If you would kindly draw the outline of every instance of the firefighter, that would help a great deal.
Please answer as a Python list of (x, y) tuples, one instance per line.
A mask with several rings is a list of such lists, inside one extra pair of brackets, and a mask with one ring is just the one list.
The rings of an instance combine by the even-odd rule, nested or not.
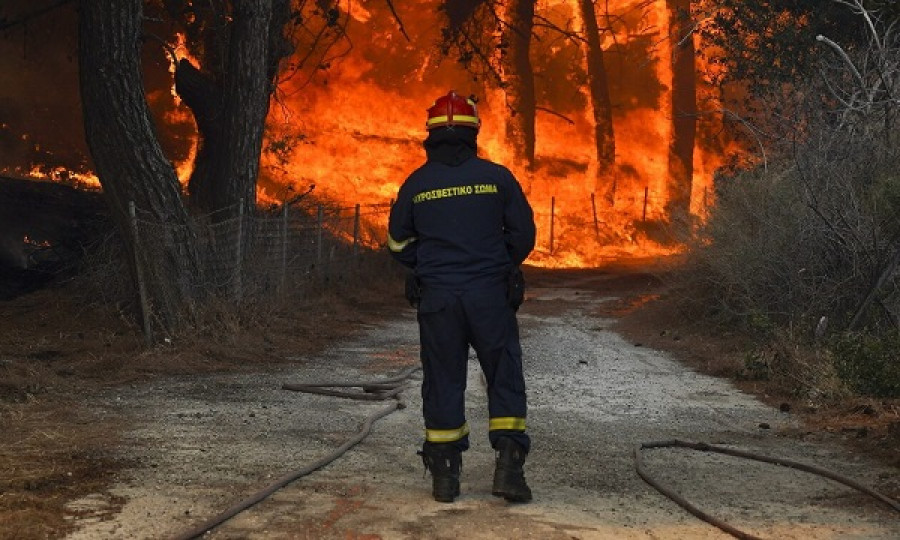
[(474, 348), (487, 384), (489, 415), (489, 440), (497, 455), (492, 494), (512, 502), (528, 502), (533, 498), (522, 468), (531, 443), (526, 430), (526, 396), (516, 311), (523, 298), (524, 284), (520, 267), (535, 245), (534, 214), (517, 180), (507, 168), (477, 156), (477, 135), (481, 124), (474, 98), (464, 98), (451, 91), (427, 109), (426, 163), (413, 172), (401, 186), (390, 214), (388, 245), (393, 257), (412, 270), (407, 285), (407, 297), (417, 310), (423, 371), (422, 391), (425, 438), (420, 455), (431, 474), (434, 500), (451, 503), (459, 494), (461, 455), (470, 445), (464, 405), (469, 347)]

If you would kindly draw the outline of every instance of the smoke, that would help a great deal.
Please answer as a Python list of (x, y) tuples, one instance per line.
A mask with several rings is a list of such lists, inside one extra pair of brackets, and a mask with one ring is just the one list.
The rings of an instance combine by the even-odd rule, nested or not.
[[(78, 90), (76, 11), (74, 5), (65, 5), (39, 17), (0, 32), (0, 73), (6, 74), (0, 81), (0, 169), (26, 170), (37, 164), (52, 163), (76, 170), (83, 170), (89, 167), (87, 148), (84, 142), (80, 100)], [(20, 12), (15, 9), (30, 2), (5, 2), (1, 17), (13, 18)]]

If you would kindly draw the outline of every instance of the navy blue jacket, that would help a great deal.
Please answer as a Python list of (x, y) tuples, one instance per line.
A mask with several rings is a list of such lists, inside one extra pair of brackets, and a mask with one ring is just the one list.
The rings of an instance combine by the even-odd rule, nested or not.
[(456, 290), (478, 289), (505, 283), (510, 270), (523, 262), (534, 247), (536, 233), (532, 210), (517, 180), (507, 168), (474, 155), (456, 166), (431, 159), (410, 175), (401, 187), (390, 214), (388, 245), (393, 256), (407, 267), (413, 268), (423, 287)]

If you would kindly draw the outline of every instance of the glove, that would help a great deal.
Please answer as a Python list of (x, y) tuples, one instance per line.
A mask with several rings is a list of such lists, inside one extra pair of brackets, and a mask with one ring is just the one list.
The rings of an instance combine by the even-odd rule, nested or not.
[(516, 310), (520, 307), (524, 300), (525, 284), (524, 277), (520, 267), (516, 266), (510, 272), (508, 276), (507, 289), (507, 298), (509, 306)]
[(421, 287), (418, 278), (413, 272), (409, 272), (406, 277), (405, 284), (405, 296), (410, 305), (417, 309), (421, 299)]

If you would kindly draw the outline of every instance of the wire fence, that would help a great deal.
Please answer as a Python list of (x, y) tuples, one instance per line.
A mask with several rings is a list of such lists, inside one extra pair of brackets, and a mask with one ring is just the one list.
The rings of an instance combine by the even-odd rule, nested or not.
[(165, 290), (172, 287), (160, 287), (158, 280), (169, 279), (153, 262), (171, 256), (173, 243), (183, 242), (189, 234), (199, 256), (197, 268), (186, 277), (189, 281), (181, 289), (211, 293), (232, 303), (242, 303), (284, 296), (287, 291), (302, 293), (357, 272), (361, 256), (382, 250), (386, 242), (386, 226), (390, 205), (385, 203), (345, 207), (316, 203), (285, 205), (269, 211), (244, 212), (242, 203), (213, 214), (191, 217), (188, 227), (161, 222), (152, 215), (131, 205), (132, 233), (145, 334), (151, 335), (159, 306), (167, 300), (156, 298), (148, 291)]
[[(656, 241), (670, 242), (679, 235), (678, 226), (690, 227), (690, 224), (672, 224), (667, 206), (668, 198), (645, 188), (641, 191), (626, 195), (618, 195), (613, 203), (609, 198), (590, 193), (584, 200), (559, 200), (553, 197), (539, 205), (533, 204), (537, 235), (536, 250), (552, 256), (563, 250), (590, 251), (595, 247), (616, 246), (635, 242), (640, 232), (646, 238)], [(704, 188), (695, 209), (700, 214), (693, 217), (701, 222), (707, 218), (713, 201), (708, 188)]]
[[(275, 206), (268, 210), (245, 212), (243, 203), (208, 215), (192, 216), (187, 226), (161, 222), (150, 213), (131, 206), (133, 244), (145, 330), (148, 335), (152, 333), (150, 325), (167, 300), (155, 297), (150, 291), (171, 290), (158, 281), (172, 278), (154, 262), (173, 255), (172, 245), (183, 243), (197, 246), (197, 268), (181, 278), (188, 280), (179, 289), (217, 294), (233, 304), (282, 296), (288, 291), (305, 291), (356, 272), (361, 254), (385, 251), (388, 215), (393, 202), (342, 206), (302, 198), (296, 204)], [(626, 241), (621, 231), (625, 222), (628, 227), (663, 219), (662, 204), (646, 190), (626, 201), (621, 199), (613, 206), (591, 194), (588, 200), (558, 204), (554, 196), (546, 209), (533, 204), (538, 232), (537, 249), (551, 257), (562, 243), (605, 245)]]

